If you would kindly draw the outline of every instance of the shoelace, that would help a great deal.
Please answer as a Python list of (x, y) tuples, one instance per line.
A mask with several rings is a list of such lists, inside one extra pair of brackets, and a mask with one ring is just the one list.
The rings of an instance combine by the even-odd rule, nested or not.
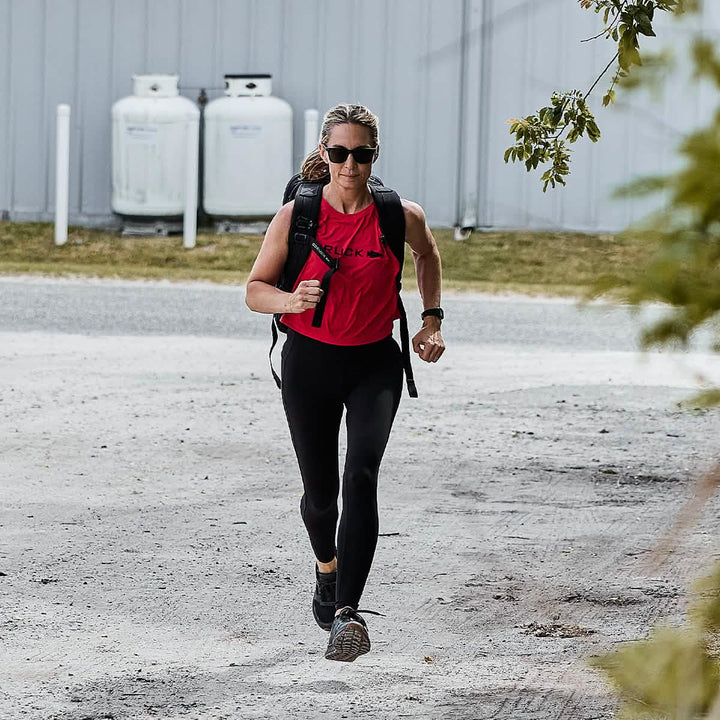
[(343, 608), (340, 613), (341, 614), (345, 613), (346, 614), (369, 614), (382, 617), (386, 617), (387, 616), (377, 611), (362, 609), (358, 609), (356, 610), (348, 606), (347, 608)]
[(382, 613), (376, 611), (363, 609), (359, 609), (354, 612), (368, 614), (376, 615), (374, 616), (386, 617), (386, 615)]

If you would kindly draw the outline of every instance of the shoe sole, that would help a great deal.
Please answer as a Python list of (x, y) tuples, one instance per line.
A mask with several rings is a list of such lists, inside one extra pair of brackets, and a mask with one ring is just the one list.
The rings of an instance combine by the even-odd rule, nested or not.
[(371, 647), (369, 637), (365, 628), (358, 623), (349, 623), (342, 632), (335, 637), (332, 647), (328, 647), (325, 654), (325, 659), (344, 662), (352, 662), (359, 656), (368, 652)]

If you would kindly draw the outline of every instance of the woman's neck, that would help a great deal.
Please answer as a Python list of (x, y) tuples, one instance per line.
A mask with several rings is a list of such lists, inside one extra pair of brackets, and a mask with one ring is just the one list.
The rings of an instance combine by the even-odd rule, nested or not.
[(354, 214), (368, 207), (372, 202), (372, 196), (366, 184), (356, 189), (348, 189), (340, 187), (335, 183), (331, 182), (323, 188), (323, 197), (335, 210), (347, 214)]

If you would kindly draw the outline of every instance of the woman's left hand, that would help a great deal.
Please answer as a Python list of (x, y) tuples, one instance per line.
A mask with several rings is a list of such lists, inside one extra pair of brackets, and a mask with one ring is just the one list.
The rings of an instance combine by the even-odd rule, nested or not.
[(421, 359), (427, 362), (437, 362), (442, 355), (445, 349), (444, 341), (439, 327), (432, 324), (424, 324), (420, 331), (413, 337), (412, 343), (414, 351), (418, 354)]

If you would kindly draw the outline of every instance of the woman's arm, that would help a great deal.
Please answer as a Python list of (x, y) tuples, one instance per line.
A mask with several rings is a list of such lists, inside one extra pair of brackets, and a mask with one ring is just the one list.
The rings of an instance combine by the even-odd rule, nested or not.
[[(418, 285), (424, 309), (439, 307), (441, 300), (441, 260), (435, 241), (427, 224), (424, 210), (417, 204), (406, 200), (402, 200), (406, 223), (406, 240), (412, 250)], [(436, 362), (444, 352), (445, 346), (440, 329), (441, 321), (439, 317), (429, 316), (423, 320), (422, 328), (412, 339), (413, 348), (420, 358), (428, 362)]]
[(246, 287), (246, 304), (253, 311), (263, 313), (300, 313), (316, 306), (322, 295), (319, 280), (309, 280), (300, 282), (294, 292), (290, 293), (275, 287), (287, 259), (288, 251), (288, 235), (291, 225), (294, 202), (290, 202), (281, 208), (271, 222), (267, 230), (260, 250), (249, 276)]

